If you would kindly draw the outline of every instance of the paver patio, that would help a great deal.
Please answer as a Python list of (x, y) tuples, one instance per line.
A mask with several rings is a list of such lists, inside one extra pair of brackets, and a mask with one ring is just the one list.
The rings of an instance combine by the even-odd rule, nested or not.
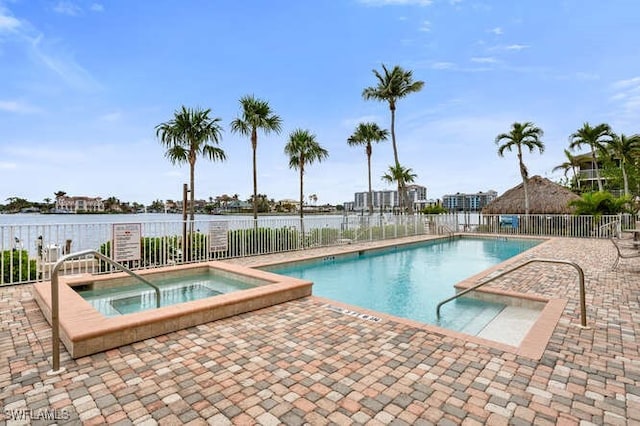
[[(493, 287), (568, 299), (567, 305), (540, 360), (530, 359), (486, 344), (451, 337), (384, 316), (376, 323), (328, 310), (324, 299), (311, 297), (164, 335), (73, 361), (65, 351), (62, 356), (63, 374), (50, 376), (51, 329), (33, 299), (31, 284), (0, 288), (0, 420), (12, 424), (32, 423), (121, 424), (425, 424), (515, 424), (640, 425), (640, 261), (624, 259), (617, 271), (610, 271), (616, 250), (608, 240), (556, 239), (532, 249), (526, 256), (570, 260), (584, 268), (587, 288), (587, 318), (590, 329), (581, 329), (576, 271), (565, 265), (533, 264), (493, 283)], [(233, 260), (247, 264), (265, 261), (265, 257)], [(292, 258), (310, 254), (313, 250), (272, 257)], [(37, 417), (57, 416), (57, 420)]]

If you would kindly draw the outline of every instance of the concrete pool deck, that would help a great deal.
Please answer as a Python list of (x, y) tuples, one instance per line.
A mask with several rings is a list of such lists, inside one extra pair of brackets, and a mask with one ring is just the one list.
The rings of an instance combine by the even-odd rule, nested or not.
[[(615, 249), (608, 240), (555, 239), (529, 250), (526, 256), (570, 260), (582, 266), (586, 277), (587, 322), (591, 329), (581, 329), (576, 271), (565, 265), (532, 264), (489, 285), (493, 288), (568, 301), (539, 360), (477, 342), (458, 338), (388, 318), (376, 322), (327, 310), (325, 299), (309, 297), (201, 325), (74, 360), (64, 351), (61, 364), (67, 369), (62, 375), (50, 376), (51, 329), (34, 301), (32, 284), (0, 288), (0, 420), (29, 416), (58, 415), (58, 419), (41, 423), (128, 424), (390, 424), (622, 424), (640, 424), (640, 263), (634, 259), (623, 260), (616, 271), (609, 270), (615, 259)], [(273, 262), (377, 245), (373, 243), (274, 255)], [(265, 257), (230, 260), (245, 265), (265, 263)]]

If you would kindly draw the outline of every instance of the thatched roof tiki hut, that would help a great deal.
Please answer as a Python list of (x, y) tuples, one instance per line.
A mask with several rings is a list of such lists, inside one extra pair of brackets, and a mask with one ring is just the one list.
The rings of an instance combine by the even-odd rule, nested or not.
[[(530, 207), (530, 215), (569, 215), (573, 213), (573, 208), (568, 205), (571, 200), (580, 199), (580, 197), (566, 188), (540, 176), (534, 176), (528, 179), (528, 187)], [(507, 233), (509, 228), (520, 228), (520, 232), (524, 232), (521, 215), (525, 215), (525, 205), (523, 184), (521, 183), (497, 198), (482, 209), (483, 215), (496, 215), (494, 216), (485, 216), (485, 224), (491, 230), (495, 230), (499, 227)], [(537, 233), (545, 233), (545, 228), (550, 227), (556, 228), (562, 225), (548, 217), (527, 219), (527, 229)]]

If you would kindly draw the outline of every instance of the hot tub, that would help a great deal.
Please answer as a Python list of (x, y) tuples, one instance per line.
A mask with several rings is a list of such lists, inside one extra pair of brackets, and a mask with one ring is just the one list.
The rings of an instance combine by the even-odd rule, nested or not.
[[(205, 274), (223, 278), (242, 285), (235, 285), (233, 291), (220, 290), (220, 286), (199, 293), (206, 297), (189, 301), (179, 300), (174, 304), (157, 308), (121, 309), (125, 302), (130, 306), (132, 300), (142, 305), (144, 300), (142, 290), (139, 296), (132, 294), (132, 278), (125, 274), (59, 276), (60, 318), (60, 338), (73, 358), (85, 356), (182, 329), (278, 304), (311, 295), (311, 282), (235, 265), (212, 261), (204, 263), (174, 266), (138, 272), (142, 277), (151, 282)], [(35, 285), (34, 296), (47, 320), (51, 323), (51, 282), (42, 282)], [(90, 298), (84, 299), (81, 292), (100, 290), (110, 296), (101, 300), (114, 310), (100, 312)], [(221, 287), (227, 289), (226, 284)]]

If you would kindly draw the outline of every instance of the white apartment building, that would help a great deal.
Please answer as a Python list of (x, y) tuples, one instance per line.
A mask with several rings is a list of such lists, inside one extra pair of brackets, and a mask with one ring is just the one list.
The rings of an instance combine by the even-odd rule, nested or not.
[(103, 200), (99, 197), (76, 196), (72, 197), (64, 195), (56, 197), (56, 203), (55, 210), (59, 212), (76, 213), (81, 211), (88, 212), (99, 212), (104, 211), (104, 207)]
[[(390, 211), (399, 206), (398, 190), (385, 190), (381, 191), (372, 191), (373, 210), (378, 212), (383, 211)], [(427, 188), (420, 185), (406, 185), (409, 202), (414, 210), (419, 210), (434, 202), (427, 199)], [(369, 191), (354, 193), (353, 211), (364, 211), (368, 210), (369, 202)]]
[(480, 192), (472, 194), (459, 193), (444, 195), (442, 199), (442, 204), (444, 208), (450, 211), (478, 211), (495, 199), (497, 196), (497, 192), (492, 190), (485, 192)]

